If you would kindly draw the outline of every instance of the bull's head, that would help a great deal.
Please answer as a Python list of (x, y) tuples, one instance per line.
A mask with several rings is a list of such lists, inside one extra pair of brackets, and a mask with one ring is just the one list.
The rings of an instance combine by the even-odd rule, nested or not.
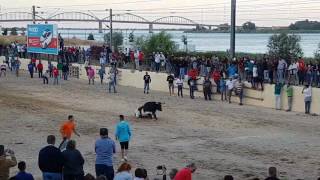
[(162, 111), (162, 103), (161, 102), (157, 102), (156, 105), (156, 110)]

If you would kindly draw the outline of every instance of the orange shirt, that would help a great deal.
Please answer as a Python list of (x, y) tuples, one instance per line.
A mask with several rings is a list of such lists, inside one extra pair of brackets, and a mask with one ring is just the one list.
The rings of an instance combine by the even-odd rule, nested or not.
[(61, 127), (60, 131), (63, 137), (67, 137), (65, 138), (70, 139), (72, 134), (74, 131), (75, 127), (75, 123), (70, 121), (67, 121), (66, 123), (65, 121)]

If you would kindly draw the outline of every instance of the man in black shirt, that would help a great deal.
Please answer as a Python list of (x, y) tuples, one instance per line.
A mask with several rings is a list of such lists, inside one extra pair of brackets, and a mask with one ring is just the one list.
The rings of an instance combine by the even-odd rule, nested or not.
[(147, 71), (143, 78), (144, 82), (144, 93), (147, 93), (148, 95), (149, 91), (149, 84), (151, 83), (151, 79), (150, 74), (149, 76)]
[(168, 82), (170, 97), (173, 93), (174, 95), (174, 76), (171, 74), (169, 74), (167, 78), (167, 82)]
[(64, 163), (63, 164), (64, 161), (63, 156), (61, 152), (58, 148), (54, 146), (55, 142), (55, 136), (51, 135), (50, 134), (47, 138), (47, 142), (49, 145), (40, 150), (39, 155), (38, 163), (39, 167), (43, 174), (43, 180), (53, 180), (51, 179), (58, 180), (62, 180), (62, 171)]
[(208, 99), (211, 101), (212, 88), (212, 84), (209, 78), (207, 77), (205, 77), (205, 79), (203, 83), (203, 91), (205, 100), (209, 100)]

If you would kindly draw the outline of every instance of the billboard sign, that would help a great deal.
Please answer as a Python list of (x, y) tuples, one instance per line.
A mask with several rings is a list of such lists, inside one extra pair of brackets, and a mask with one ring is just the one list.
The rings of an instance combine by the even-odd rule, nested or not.
[(58, 49), (59, 51), (58, 42), (58, 38), (57, 25), (49, 24), (32, 24), (27, 26), (27, 50), (29, 53), (33, 53), (50, 54), (58, 55)]

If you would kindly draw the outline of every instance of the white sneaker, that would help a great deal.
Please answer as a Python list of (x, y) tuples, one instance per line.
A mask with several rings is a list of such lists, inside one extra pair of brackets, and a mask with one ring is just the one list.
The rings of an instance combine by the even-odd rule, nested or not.
[(124, 160), (127, 161), (128, 160), (127, 156), (124, 156)]
[(121, 159), (121, 162), (125, 162), (126, 161), (123, 157), (123, 159)]

